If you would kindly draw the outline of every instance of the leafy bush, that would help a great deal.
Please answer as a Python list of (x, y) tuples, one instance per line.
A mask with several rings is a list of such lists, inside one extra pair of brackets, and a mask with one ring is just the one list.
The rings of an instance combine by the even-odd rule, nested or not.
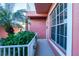
[[(0, 41), (2, 43), (0, 44), (4, 46), (9, 45), (22, 45), (27, 44), (31, 41), (35, 34), (33, 32), (27, 31), (22, 31), (24, 32), (20, 32), (15, 35), (11, 34), (4, 40), (2, 41)], [(27, 56), (27, 50), (28, 52), (27, 47), (25, 47), (25, 48), (24, 52), (25, 50), (24, 55)], [(16, 47), (15, 50), (15, 55), (18, 56), (18, 51)], [(22, 53), (23, 49), (21, 47), (20, 49), (20, 56), (22, 56), (22, 55), (23, 51)], [(13, 54), (13, 48), (10, 48), (11, 57)], [(8, 50), (4, 51), (6, 52), (6, 57), (8, 54)], [(3, 55), (3, 49), (1, 50), (2, 54), (0, 55)]]
[(35, 32), (26, 31), (22, 31), (24, 32), (20, 32), (15, 35), (11, 34), (5, 39), (2, 43), (3, 46), (10, 45), (22, 45), (27, 44), (31, 41), (35, 34), (33, 33)]

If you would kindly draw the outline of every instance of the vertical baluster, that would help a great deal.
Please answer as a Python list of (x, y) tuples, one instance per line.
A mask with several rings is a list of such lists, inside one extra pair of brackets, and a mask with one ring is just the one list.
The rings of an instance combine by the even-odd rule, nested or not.
[(18, 47), (18, 56), (20, 56), (20, 47)]
[(10, 46), (8, 49), (8, 56), (10, 56)]
[(24, 46), (23, 48), (23, 57), (24, 55)]
[(7, 48), (4, 48), (4, 57), (6, 52), (5, 51), (5, 49)]
[(29, 57), (32, 49), (30, 45), (26, 48), (29, 49), (27, 51)]
[(1, 55), (1, 47), (0, 49), (0, 57)]
[(15, 47), (13, 47), (13, 56), (15, 56)]

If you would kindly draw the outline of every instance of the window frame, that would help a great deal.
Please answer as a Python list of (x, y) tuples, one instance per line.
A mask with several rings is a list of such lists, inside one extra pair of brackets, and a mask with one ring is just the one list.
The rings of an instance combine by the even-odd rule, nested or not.
[[(67, 10), (67, 19), (64, 19), (64, 23), (66, 23), (67, 23), (67, 36), (66, 39), (67, 37), (66, 46), (66, 50), (63, 49), (59, 44), (59, 46), (65, 51), (66, 51), (66, 55), (72, 55), (72, 4), (67, 4), (67, 9), (63, 10), (63, 11)], [(53, 25), (53, 26), (51, 24), (51, 28), (52, 27), (56, 26), (61, 24), (58, 24), (56, 23), (58, 22), (55, 23), (58, 25)], [(55, 8), (56, 8), (58, 4), (57, 4)], [(50, 15), (51, 17), (52, 12)], [(56, 20), (57, 22), (57, 18)], [(70, 50), (69, 48), (70, 46)], [(64, 8), (64, 7), (63, 6), (63, 8)], [(59, 16), (59, 18), (60, 18), (60, 17)], [(66, 21), (65, 22), (65, 20), (66, 20)], [(55, 42), (55, 41), (54, 40), (54, 42)], [(70, 42), (70, 43), (69, 44), (69, 42)], [(52, 42), (52, 44), (53, 44), (53, 43)], [(63, 24), (62, 22), (61, 25), (62, 23)]]

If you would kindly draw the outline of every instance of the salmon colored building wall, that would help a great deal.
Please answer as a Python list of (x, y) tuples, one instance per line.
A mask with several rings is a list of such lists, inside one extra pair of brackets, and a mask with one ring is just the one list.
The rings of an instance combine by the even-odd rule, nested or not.
[(45, 39), (46, 37), (46, 20), (47, 14), (43, 14), (41, 12), (40, 14), (33, 11), (29, 11), (26, 15), (26, 16), (30, 17), (31, 21), (31, 23), (29, 27), (30, 27), (29, 30), (34, 32), (38, 33), (38, 38), (40, 38)]
[(0, 37), (3, 38), (7, 37), (7, 33), (5, 32), (4, 28), (0, 27)]
[(36, 18), (38, 19), (32, 19), (31, 22), (30, 27), (30, 31), (37, 32), (38, 34), (38, 38), (46, 38), (46, 19), (40, 19)]
[(72, 12), (73, 16), (72, 14), (73, 26), (73, 37), (72, 35), (73, 41), (72, 54), (72, 55), (79, 56), (79, 4), (77, 3), (73, 3), (72, 5), (73, 9), (72, 7)]
[[(3, 27), (0, 27), (0, 37), (2, 38), (6, 38), (8, 36), (7, 33)], [(19, 28), (15, 27), (13, 28), (15, 33), (19, 32), (20, 31)]]

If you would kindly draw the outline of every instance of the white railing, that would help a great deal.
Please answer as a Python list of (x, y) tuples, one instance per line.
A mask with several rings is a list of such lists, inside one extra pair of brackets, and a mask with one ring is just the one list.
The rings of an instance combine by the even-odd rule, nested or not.
[(0, 56), (33, 56), (35, 53), (34, 45), (35, 47), (36, 43), (37, 38), (36, 40), (37, 35), (37, 33), (33, 38), (29, 44), (25, 45), (17, 45), (5, 46), (0, 46)]

